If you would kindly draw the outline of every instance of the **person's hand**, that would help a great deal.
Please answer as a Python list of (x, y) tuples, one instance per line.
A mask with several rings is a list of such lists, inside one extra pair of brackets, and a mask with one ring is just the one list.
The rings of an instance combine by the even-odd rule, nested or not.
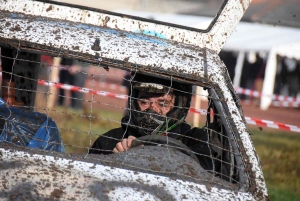
[(113, 153), (117, 153), (126, 151), (127, 150), (131, 147), (132, 143), (132, 141), (136, 139), (137, 138), (133, 136), (129, 136), (128, 138), (121, 139), (123, 140), (115, 145), (117, 146), (113, 149)]

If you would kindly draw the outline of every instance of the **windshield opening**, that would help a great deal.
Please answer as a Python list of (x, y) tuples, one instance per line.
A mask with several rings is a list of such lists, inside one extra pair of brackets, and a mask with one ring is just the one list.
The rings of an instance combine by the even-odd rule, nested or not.
[[(207, 82), (204, 87), (192, 85), (174, 80), (172, 76), (162, 78), (157, 74), (142, 74), (136, 71), (131, 72), (109, 67), (105, 68), (95, 66), (72, 59), (53, 57), (35, 54), (8, 48), (2, 46), (1, 51), (2, 68), (1, 99), (1, 110), (2, 132), (0, 140), (5, 143), (11, 143), (21, 146), (47, 150), (54, 152), (65, 152), (71, 154), (87, 155), (99, 163), (126, 168), (132, 168), (142, 172), (146, 171), (155, 174), (169, 174), (170, 167), (177, 176), (200, 181), (209, 180), (216, 185), (221, 181), (225, 181), (235, 184), (240, 184), (239, 177), (239, 167), (237, 167), (236, 158), (239, 154), (233, 148), (223, 121), (221, 117), (228, 115), (217, 110), (216, 103), (223, 100), (214, 98), (208, 93)], [(149, 161), (143, 166), (140, 161)], [(224, 186), (229, 187), (227, 183), (223, 183)]]
[(107, 3), (103, 2), (104, 1), (99, 2), (89, 1), (84, 2), (82, 1), (60, 0), (59, 2), (69, 3), (77, 5), (85, 6), (94, 8), (101, 9), (133, 16), (141, 17), (149, 19), (173, 24), (175, 26), (181, 25), (182, 26), (199, 29), (200, 30), (207, 30), (222, 7), (224, 0), (213, 0), (207, 1), (187, 0), (183, 1), (181, 0), (177, 0), (173, 1), (169, 0), (127, 0), (107, 1)]

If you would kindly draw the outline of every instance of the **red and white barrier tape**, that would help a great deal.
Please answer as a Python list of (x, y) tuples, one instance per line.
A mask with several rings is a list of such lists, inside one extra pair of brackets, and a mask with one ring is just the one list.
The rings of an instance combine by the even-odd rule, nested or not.
[(270, 104), (273, 106), (278, 107), (290, 107), (299, 108), (300, 106), (300, 102), (293, 102), (281, 101), (283, 102), (278, 101), (274, 101)]
[[(111, 92), (102, 91), (90, 90), (92, 89), (78, 87), (65, 84), (56, 83), (52, 82), (48, 82), (43, 80), (38, 80), (38, 84), (48, 86), (52, 86), (63, 89), (67, 90), (71, 90), (73, 91), (87, 93), (104, 96), (107, 97), (120, 99), (125, 100), (129, 99), (127, 95), (126, 95), (110, 93)], [(256, 125), (261, 126), (278, 129), (283, 130), (291, 131), (300, 133), (300, 127), (281, 123), (267, 120), (263, 120), (249, 117), (245, 117), (246, 120), (248, 124)], [(190, 112), (194, 113), (198, 113), (202, 115), (206, 115), (208, 111), (201, 109), (190, 108)]]
[(300, 132), (300, 127), (295, 126), (281, 123), (267, 120), (262, 120), (254, 118), (246, 117), (245, 118), (248, 124), (257, 125), (272, 128), (283, 130), (291, 131), (296, 132)]
[[(249, 124), (254, 125), (261, 126), (278, 129), (283, 130), (291, 131), (295, 132), (299, 132), (300, 134), (300, 127), (295, 126), (287, 124), (285, 124), (277, 122), (267, 120), (263, 120), (249, 117), (245, 117), (245, 119), (248, 125)], [(191, 109), (189, 111), (193, 113), (198, 113), (202, 115), (206, 115), (207, 114), (206, 110), (200, 109), (189, 108)]]
[[(296, 98), (278, 95), (273, 94), (272, 96), (272, 100), (271, 105), (275, 107), (290, 107), (299, 108), (300, 106), (300, 98)], [(262, 95), (261, 96), (260, 92), (247, 89), (239, 88), (237, 88), (237, 93), (242, 94), (248, 95), (254, 97), (259, 97), (259, 99)], [(115, 84), (107, 84), (103, 82), (101, 82), (99, 86), (103, 88), (108, 88), (114, 90), (119, 89), (117, 90), (125, 91), (126, 89), (127, 88), (123, 86), (119, 86)], [(250, 102), (245, 101), (244, 104), (250, 104)]]
[[(300, 98), (297, 98), (279, 95), (274, 94), (269, 96), (273, 98), (272, 99), (271, 105), (275, 107), (290, 107), (299, 108), (300, 106)], [(250, 97), (254, 97), (261, 98), (263, 95), (259, 92), (258, 91), (241, 88), (235, 88), (236, 92), (239, 94), (249, 95)], [(102, 82), (101, 82), (99, 86), (103, 88), (108, 88), (114, 90), (119, 89), (117, 90), (125, 91), (126, 89), (127, 88), (123, 86), (119, 86), (115, 84), (109, 84)], [(244, 103), (246, 104), (250, 104), (250, 102), (245, 101)]]
[(55, 86), (54, 87), (77, 92), (87, 93), (92, 94), (99, 95), (112, 98), (122, 99), (127, 100), (127, 95), (120, 94), (116, 94), (104, 91), (90, 90), (92, 89), (78, 87), (66, 84), (57, 83), (53, 82), (49, 82), (42, 80), (39, 79), (38, 82), (39, 85), (51, 86)]
[[(281, 101), (283, 102), (279, 101), (274, 101), (269, 105), (276, 107), (282, 107), (295, 108), (299, 108), (300, 106), (300, 102), (291, 102)], [(254, 102), (255, 104), (259, 104), (254, 101), (246, 100), (241, 100), (241, 103), (244, 105), (249, 105)]]
[(238, 87), (235, 87), (235, 89), (238, 94), (242, 94), (247, 95), (251, 97), (256, 97), (260, 98), (264, 96), (271, 97), (272, 100), (274, 101), (287, 102), (291, 103), (294, 102), (299, 104), (300, 102), (300, 98), (296, 98), (288, 96), (284, 96), (275, 94), (269, 95), (265, 95), (258, 91), (254, 90), (247, 89)]
[(189, 111), (189, 112), (196, 113), (203, 115), (207, 115), (207, 111), (203, 109), (190, 108)]

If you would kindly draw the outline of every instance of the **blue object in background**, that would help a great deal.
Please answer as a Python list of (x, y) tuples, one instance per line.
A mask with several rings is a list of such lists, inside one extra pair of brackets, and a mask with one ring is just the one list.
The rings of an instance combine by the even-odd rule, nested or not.
[(56, 124), (50, 117), (44, 114), (38, 112), (34, 112), (19, 108), (15, 108), (7, 105), (5, 101), (0, 98), (0, 118), (4, 119), (5, 123), (2, 131), (0, 135), (0, 142), (10, 142), (22, 146), (41, 149), (61, 152), (65, 152), (65, 148)]

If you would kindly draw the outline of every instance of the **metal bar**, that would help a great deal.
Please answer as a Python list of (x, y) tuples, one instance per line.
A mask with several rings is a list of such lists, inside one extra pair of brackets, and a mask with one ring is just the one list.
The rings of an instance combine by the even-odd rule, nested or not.
[(167, 39), (173, 41), (210, 49), (218, 53), (221, 49), (243, 15), (252, 0), (229, 0), (223, 4), (223, 8), (218, 14), (206, 32), (199, 30), (192, 30), (189, 28), (183, 27), (179, 27), (175, 25), (163, 23), (159, 23), (155, 21), (147, 20), (139, 18), (133, 18), (130, 16), (121, 16), (110, 12), (86, 8), (65, 6), (53, 2), (49, 3), (25, 0), (0, 0), (0, 10), (4, 11), (15, 12), (22, 14), (50, 18), (58, 20), (64, 20), (77, 23), (87, 24), (98, 27), (104, 27), (135, 33), (144, 33), (152, 35), (155, 37)]

